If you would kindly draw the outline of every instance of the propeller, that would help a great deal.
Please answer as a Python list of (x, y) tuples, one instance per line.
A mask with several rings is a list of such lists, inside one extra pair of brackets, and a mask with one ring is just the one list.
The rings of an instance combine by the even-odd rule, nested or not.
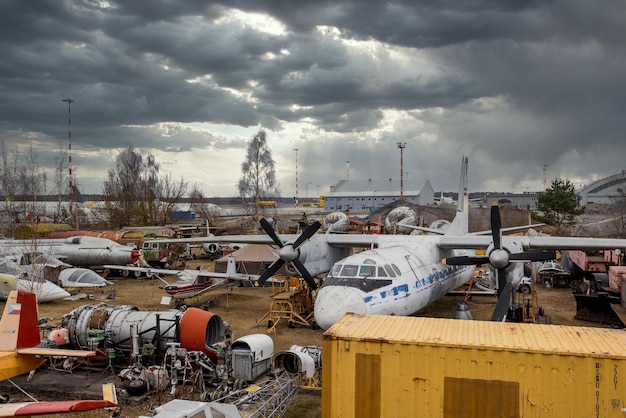
[(300, 274), (312, 290), (317, 290), (317, 284), (311, 275), (299, 259), (300, 254), (299, 247), (313, 236), (321, 226), (321, 222), (317, 221), (312, 224), (296, 239), (294, 243), (285, 245), (278, 236), (269, 222), (264, 218), (260, 218), (260, 223), (263, 229), (279, 248), (279, 258), (270, 265), (259, 277), (258, 282), (261, 286), (282, 267), (286, 262), (290, 262), (293, 266)]
[(553, 260), (556, 256), (555, 251), (532, 251), (516, 253), (511, 253), (506, 249), (502, 247), (501, 222), (501, 218), (499, 208), (495, 201), (491, 208), (491, 216), (492, 250), (484, 256), (465, 256), (451, 257), (444, 260), (444, 264), (449, 265), (474, 265), (489, 264), (495, 269), (498, 285), (497, 295), (498, 301), (492, 317), (492, 321), (502, 321), (506, 317), (512, 293), (512, 283), (507, 281), (507, 273), (506, 269), (511, 262), (542, 261)]

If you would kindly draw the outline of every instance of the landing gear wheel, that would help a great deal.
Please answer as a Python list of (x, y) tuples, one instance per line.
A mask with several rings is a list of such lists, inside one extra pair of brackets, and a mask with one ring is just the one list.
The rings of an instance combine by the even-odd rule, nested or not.
[(292, 329), (293, 328), (295, 327), (295, 322), (293, 320), (289, 320), (288, 323), (288, 328)]
[(522, 289), (523, 293), (527, 295), (531, 293), (531, 286), (528, 284), (524, 284)]
[(134, 396), (142, 394), (147, 391), (147, 383), (142, 379), (137, 379), (130, 381), (130, 382), (126, 387), (126, 391), (127, 391), (129, 395)]
[(274, 325), (274, 321), (272, 320), (268, 320), (267, 327), (268, 328), (272, 328)]
[(121, 270), (121, 276), (125, 278), (128, 278), (130, 275), (130, 271), (128, 270)]
[(316, 330), (320, 328), (319, 327), (317, 323), (315, 322), (317, 321), (311, 321), (310, 327), (312, 330)]

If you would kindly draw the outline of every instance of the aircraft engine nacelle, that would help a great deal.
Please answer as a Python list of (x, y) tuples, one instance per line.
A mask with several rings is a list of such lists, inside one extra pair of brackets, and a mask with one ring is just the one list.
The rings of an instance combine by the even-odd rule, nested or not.
[[(348, 256), (351, 250), (350, 248), (338, 247), (333, 247), (320, 240), (313, 241), (309, 240), (303, 244), (298, 248), (298, 260), (303, 263), (310, 274), (314, 277), (318, 275), (329, 271), (336, 260), (344, 258)], [(289, 262), (287, 265), (287, 271), (292, 275), (298, 274)]]
[(220, 248), (219, 244), (215, 243), (203, 243), (202, 246), (203, 251), (208, 255), (212, 256), (217, 254), (220, 252)]
[(324, 224), (326, 229), (330, 229), (331, 232), (346, 232), (349, 230), (350, 222), (349, 216), (342, 212), (332, 212), (324, 217)]
[(405, 225), (413, 226), (417, 226), (417, 215), (414, 210), (406, 206), (398, 206), (390, 212), (385, 219), (384, 224), (385, 224), (385, 228), (388, 234), (398, 234), (407, 235), (411, 233), (414, 229), (405, 227)]
[(321, 348), (314, 346), (302, 346), (292, 345), (289, 350), (279, 352), (274, 355), (272, 363), (273, 365), (273, 369), (280, 369), (292, 375), (297, 374), (304, 374), (306, 378), (310, 378), (314, 376), (316, 369), (321, 367)]
[(201, 351), (208, 355), (213, 361), (217, 361), (217, 355), (212, 345), (230, 338), (230, 331), (218, 315), (196, 308), (190, 308), (183, 312), (177, 310), (159, 311), (140, 311), (135, 307), (124, 305), (93, 304), (81, 306), (63, 317), (63, 326), (67, 328), (67, 336), (73, 348), (91, 350), (106, 343), (107, 348), (113, 347), (118, 351), (132, 353), (132, 341), (131, 328), (136, 327), (136, 333), (139, 337), (138, 345), (142, 347), (148, 345), (164, 354), (168, 343), (176, 342), (189, 351)]

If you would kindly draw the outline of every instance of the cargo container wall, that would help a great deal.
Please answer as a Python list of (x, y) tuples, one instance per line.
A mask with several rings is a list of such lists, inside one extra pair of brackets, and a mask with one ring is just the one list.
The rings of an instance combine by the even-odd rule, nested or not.
[(353, 315), (349, 314), (323, 334), (323, 368), (322, 415), (326, 417), (578, 417), (586, 416), (624, 417), (626, 409), (626, 336), (625, 331), (594, 328), (579, 328), (532, 324), (495, 323), (480, 321), (463, 321), (447, 319)]

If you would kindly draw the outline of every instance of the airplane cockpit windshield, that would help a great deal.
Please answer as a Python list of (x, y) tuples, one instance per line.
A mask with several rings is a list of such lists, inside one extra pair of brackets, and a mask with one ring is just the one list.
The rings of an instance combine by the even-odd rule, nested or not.
[(328, 276), (337, 278), (341, 277), (346, 278), (393, 278), (400, 275), (400, 270), (394, 264), (376, 265), (376, 261), (371, 259), (365, 259), (361, 265), (336, 263), (331, 270)]
[(322, 287), (329, 285), (340, 285), (359, 288), (366, 290), (371, 290), (391, 284), (393, 279), (400, 276), (400, 269), (394, 264), (384, 263), (386, 264), (377, 264), (376, 260), (372, 259), (364, 259), (357, 264), (348, 259), (346, 259), (335, 264), (330, 271), (324, 282)]

